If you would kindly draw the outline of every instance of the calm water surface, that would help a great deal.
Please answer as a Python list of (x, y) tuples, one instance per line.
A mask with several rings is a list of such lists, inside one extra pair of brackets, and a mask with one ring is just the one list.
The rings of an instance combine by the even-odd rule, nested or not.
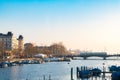
[[(16, 66), (4, 68), (0, 68), (0, 80), (43, 80), (43, 76), (45, 75), (45, 79), (48, 80), (50, 74), (52, 80), (71, 80), (70, 76), (70, 72), (72, 66), (73, 67), (74, 73), (74, 80), (78, 80), (76, 78), (76, 69), (77, 65), (78, 67), (82, 66), (97, 67), (101, 69), (102, 71), (103, 65), (104, 62), (106, 64), (103, 66), (107, 67), (111, 65), (118, 65), (119, 67), (120, 63), (120, 60), (72, 60), (72, 61), (68, 63), (69, 62), (50, 62), (42, 64), (28, 64), (20, 66)], [(111, 79), (106, 79), (109, 80)]]

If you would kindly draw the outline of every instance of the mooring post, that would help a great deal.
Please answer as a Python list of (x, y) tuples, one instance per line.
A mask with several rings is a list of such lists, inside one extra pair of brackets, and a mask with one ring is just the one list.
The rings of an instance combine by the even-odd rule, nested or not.
[(97, 80), (97, 77), (95, 77), (95, 80)]
[(43, 80), (45, 80), (45, 75), (43, 75)]
[(103, 73), (102, 80), (105, 80), (105, 65), (104, 67), (105, 63), (103, 63)]
[(73, 68), (71, 68), (71, 80), (75, 80), (73, 78)]
[(49, 75), (49, 80), (51, 80), (51, 75)]
[(92, 79), (93, 80), (93, 76), (91, 77)]
[(77, 74), (77, 78), (79, 78), (79, 67), (76, 68)]

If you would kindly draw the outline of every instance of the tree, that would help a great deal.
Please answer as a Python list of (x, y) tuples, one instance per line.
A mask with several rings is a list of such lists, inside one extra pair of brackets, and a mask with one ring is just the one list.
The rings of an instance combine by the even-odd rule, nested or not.
[(4, 59), (7, 54), (5, 53), (6, 51), (6, 47), (3, 42), (4, 41), (0, 41), (0, 55), (1, 59), (3, 59), (4, 61)]
[(37, 46), (36, 47), (37, 51), (36, 49), (37, 53), (47, 54), (47, 55), (51, 54), (51, 53), (48, 46), (39, 46), (41, 47)]
[(55, 43), (53, 44), (49, 47), (52, 54), (58, 54), (58, 55), (62, 54), (66, 54), (67, 51), (65, 47), (62, 43)]
[(18, 49), (15, 49), (11, 50), (11, 55), (10, 53), (11, 56), (14, 55), (14, 57), (19, 57), (19, 53)]
[(28, 57), (26, 58), (31, 57), (32, 57), (36, 54), (37, 50), (34, 46), (33, 44), (29, 43), (30, 44), (26, 44), (28, 45), (26, 46), (24, 51), (25, 55), (25, 57)]
[(2, 58), (3, 52), (3, 44), (1, 40), (0, 42), (0, 58)]

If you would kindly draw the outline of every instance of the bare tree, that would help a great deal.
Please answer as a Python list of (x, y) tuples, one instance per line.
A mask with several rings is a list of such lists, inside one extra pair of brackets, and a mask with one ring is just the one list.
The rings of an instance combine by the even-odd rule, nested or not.
[(49, 47), (52, 54), (60, 54), (58, 55), (62, 54), (66, 54), (67, 51), (65, 47), (62, 43), (55, 43), (53, 44)]
[(3, 50), (3, 44), (0, 40), (0, 58), (2, 58)]
[(33, 44), (28, 44), (25, 49), (24, 51), (25, 57), (28, 57), (26, 58), (31, 57), (32, 57), (36, 54), (37, 50), (34, 46)]

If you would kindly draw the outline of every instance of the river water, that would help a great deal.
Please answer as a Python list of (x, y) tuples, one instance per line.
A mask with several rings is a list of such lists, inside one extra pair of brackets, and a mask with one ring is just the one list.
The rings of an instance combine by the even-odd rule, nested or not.
[[(79, 80), (81, 79), (77, 79), (76, 76), (76, 67), (86, 66), (91, 67), (95, 67), (93, 68), (97, 67), (101, 69), (102, 71), (103, 67), (103, 62), (104, 64), (104, 65), (106, 68), (107, 71), (107, 67), (113, 65), (118, 65), (119, 67), (120, 63), (120, 60), (73, 60), (70, 62), (49, 62), (42, 64), (27, 64), (20, 66), (15, 66), (4, 68), (0, 68), (0, 80), (42, 80), (46, 79), (44, 80), (49, 80), (49, 78), (50, 76), (51, 80), (71, 80), (71, 76), (70, 74), (72, 73), (70, 73), (72, 66), (73, 68), (74, 80)], [(112, 80), (109, 78), (107, 78), (107, 80)], [(101, 80), (100, 78), (99, 80)]]

